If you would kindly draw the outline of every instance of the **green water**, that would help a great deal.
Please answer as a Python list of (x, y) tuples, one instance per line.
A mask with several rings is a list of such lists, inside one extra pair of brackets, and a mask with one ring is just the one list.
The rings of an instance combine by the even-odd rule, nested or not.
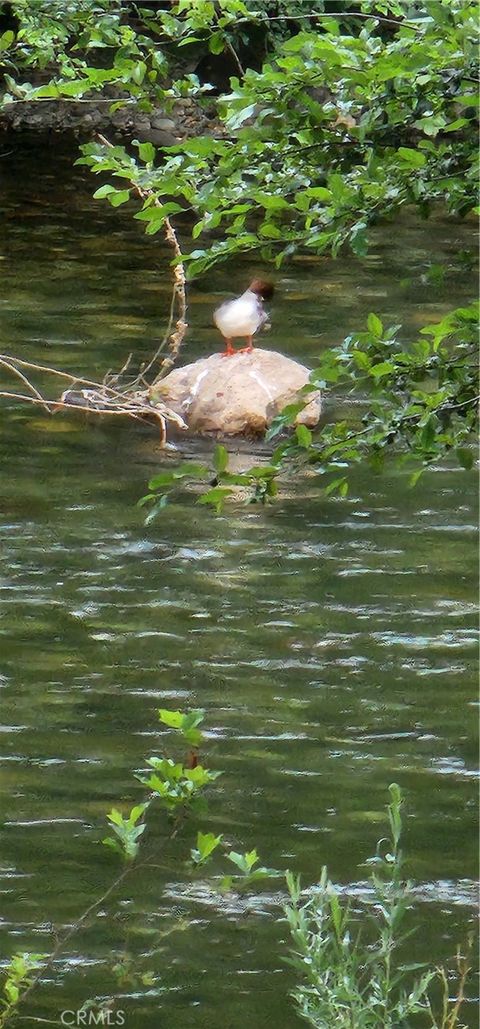
[[(474, 474), (448, 466), (427, 474), (411, 492), (402, 473), (378, 478), (365, 469), (355, 475), (348, 500), (323, 498), (313, 477), (288, 487), (275, 506), (266, 510), (236, 506), (219, 518), (194, 506), (193, 498), (170, 508), (148, 529), (135, 503), (161, 459), (155, 434), (147, 428), (44, 415), (33, 408), (4, 401), (0, 429), (2, 571), (0, 577), (0, 823), (0, 954), (52, 948), (52, 925), (60, 933), (108, 886), (118, 869), (114, 855), (98, 845), (111, 804), (129, 806), (140, 797), (132, 773), (145, 766), (145, 756), (176, 746), (157, 724), (157, 707), (206, 708), (206, 762), (224, 773), (210, 791), (210, 817), (201, 827), (223, 833), (236, 850), (256, 846), (264, 863), (301, 872), (306, 885), (315, 880), (323, 863), (352, 896), (362, 893), (367, 871), (362, 865), (384, 833), (388, 783), (395, 779), (407, 792), (406, 846), (418, 901), (409, 921), (419, 927), (408, 948), (415, 959), (437, 962), (451, 957), (475, 917), (476, 838), (476, 486)], [(193, 884), (182, 863), (192, 841), (189, 829), (166, 847), (161, 816), (147, 839), (159, 868), (139, 870), (101, 909), (95, 921), (73, 939), (25, 1014), (56, 1020), (91, 997), (117, 995), (129, 1029), (286, 1027), (301, 1025), (286, 997), (294, 978), (284, 963), (287, 932), (279, 919), (283, 881), (268, 882), (257, 894), (219, 894), (204, 875)], [(114, 211), (91, 199), (92, 179), (81, 169), (71, 170), (71, 155), (14, 138), (1, 144), (1, 351), (98, 378), (132, 353), (134, 367), (147, 357), (163, 334), (171, 294), (166, 255), (159, 237), (147, 238), (125, 209)], [(297, 261), (279, 274), (268, 345), (312, 364), (321, 349), (361, 326), (369, 310), (410, 330), (473, 298), (476, 282), (461, 253), (474, 247), (472, 225), (439, 219), (423, 224), (407, 220), (376, 229), (375, 246), (366, 261)], [(217, 299), (243, 286), (255, 265), (221, 267), (191, 288), (186, 361), (219, 347), (210, 314)], [(154, 985), (115, 984), (110, 967), (123, 951), (158, 977)], [(428, 281), (431, 262), (446, 266), (444, 284)], [(464, 1019), (474, 1026), (476, 1002), (471, 999)]]

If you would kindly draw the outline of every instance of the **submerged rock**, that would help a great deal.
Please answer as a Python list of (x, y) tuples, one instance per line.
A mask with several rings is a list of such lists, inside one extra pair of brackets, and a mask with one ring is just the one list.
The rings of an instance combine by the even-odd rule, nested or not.
[[(299, 400), (299, 391), (309, 380), (309, 369), (297, 362), (278, 353), (255, 348), (251, 353), (238, 353), (231, 358), (216, 354), (172, 371), (150, 389), (150, 404), (166, 404), (185, 420), (189, 429), (196, 432), (209, 432), (230, 435), (261, 435), (285, 406)], [(317, 424), (322, 410), (319, 391), (312, 393), (309, 403), (297, 417), (297, 422), (312, 426)]]

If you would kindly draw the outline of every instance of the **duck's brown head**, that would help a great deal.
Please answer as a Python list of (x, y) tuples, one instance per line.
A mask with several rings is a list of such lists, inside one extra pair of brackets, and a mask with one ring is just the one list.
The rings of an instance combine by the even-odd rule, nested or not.
[(257, 278), (255, 278), (251, 283), (249, 287), (250, 292), (254, 293), (266, 300), (270, 299), (274, 293), (274, 285), (270, 281)]

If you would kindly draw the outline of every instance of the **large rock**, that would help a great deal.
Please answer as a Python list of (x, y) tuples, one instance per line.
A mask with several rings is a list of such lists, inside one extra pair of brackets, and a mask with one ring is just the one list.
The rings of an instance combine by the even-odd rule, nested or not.
[[(212, 432), (230, 435), (241, 434), (262, 434), (281, 410), (287, 405), (299, 399), (298, 392), (309, 380), (309, 370), (301, 364), (273, 351), (255, 349), (250, 353), (238, 353), (231, 358), (216, 354), (173, 371), (153, 386), (150, 392), (150, 402), (166, 404), (185, 420), (190, 430), (198, 432)], [(315, 392), (307, 406), (297, 417), (297, 421), (312, 427), (317, 424), (321, 411), (320, 394)]]

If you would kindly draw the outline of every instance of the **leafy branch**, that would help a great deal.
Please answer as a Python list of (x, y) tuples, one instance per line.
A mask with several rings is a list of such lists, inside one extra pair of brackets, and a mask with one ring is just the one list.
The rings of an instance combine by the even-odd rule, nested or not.
[[(13, 3), (21, 27), (0, 37), (1, 58), (11, 66), (3, 103), (90, 97), (106, 101), (105, 91), (111, 91), (111, 109), (129, 102), (147, 111), (156, 103), (167, 109), (178, 97), (192, 96), (199, 105), (211, 85), (168, 68), (171, 57), (180, 57), (182, 47), (204, 48), (213, 55), (229, 51), (240, 76), (231, 78), (230, 89), (215, 101), (217, 128), (195, 139), (185, 139), (158, 155), (150, 143), (140, 144), (140, 162), (111, 147), (109, 163), (87, 145), (84, 160), (96, 173), (102, 170), (131, 180), (129, 191), (105, 185), (96, 195), (115, 205), (125, 203), (133, 189), (145, 201), (139, 216), (149, 234), (164, 228), (178, 264), (185, 262), (189, 278), (200, 274), (218, 262), (257, 250), (262, 260), (280, 264), (299, 250), (335, 256), (347, 246), (360, 258), (367, 252), (369, 225), (411, 203), (425, 217), (437, 201), (453, 214), (463, 216), (476, 206), (478, 96), (467, 83), (478, 81), (478, 21), (474, 0), (444, 0), (416, 5), (413, 18), (402, 3), (357, 5), (359, 10), (274, 12), (261, 0), (253, 8), (241, 0), (180, 0), (169, 10), (138, 7), (134, 25), (124, 5), (98, 0), (74, 0), (63, 23), (61, 0), (32, 6), (17, 0)], [(277, 24), (285, 27), (271, 38), (274, 50), (260, 69), (249, 67), (248, 28), (262, 26), (270, 35)], [(183, 238), (177, 249), (169, 228), (169, 214), (182, 210), (193, 210), (192, 246)], [(51, 81), (36, 87), (24, 80), (32, 69), (46, 67), (56, 65)], [(107, 54), (107, 67), (95, 67), (97, 51)]]
[[(166, 830), (163, 845), (172, 842), (192, 816), (205, 816), (208, 809), (204, 794), (205, 790), (222, 773), (205, 768), (199, 761), (199, 748), (205, 741), (200, 727), (204, 718), (204, 710), (192, 710), (186, 713), (161, 708), (158, 713), (162, 726), (174, 730), (189, 749), (184, 761), (176, 761), (171, 758), (154, 756), (147, 759), (148, 772), (137, 775), (135, 779), (148, 789), (147, 797), (126, 813), (115, 807), (106, 815), (110, 834), (101, 842), (122, 859), (124, 867), (104, 891), (88, 906), (65, 932), (59, 933), (55, 945), (49, 954), (20, 953), (13, 956), (4, 970), (3, 993), (0, 997), (3, 1009), (0, 1013), (0, 1029), (4, 1029), (13, 1020), (65, 951), (68, 944), (122, 885), (141, 869), (158, 868), (155, 858), (158, 847), (153, 843), (145, 845), (144, 838), (154, 804), (165, 814)], [(199, 830), (196, 835), (196, 847), (190, 849), (187, 866), (192, 874), (205, 868), (219, 846), (229, 861), (236, 865), (239, 874), (218, 876), (218, 886), (223, 889), (241, 889), (277, 873), (273, 868), (257, 867), (259, 859), (255, 850), (242, 854), (228, 848), (221, 835), (217, 837)]]
[[(417, 1016), (428, 1017), (431, 1029), (461, 1029), (460, 1010), (465, 999), (465, 986), (471, 967), (472, 937), (468, 940), (464, 956), (457, 950), (457, 996), (451, 1001), (446, 969), (400, 964), (399, 950), (411, 933), (403, 928), (406, 915), (412, 904), (412, 884), (403, 878), (404, 857), (400, 846), (403, 829), (403, 795), (398, 785), (394, 783), (389, 786), (390, 800), (387, 810), (391, 836), (379, 840), (374, 857), (365, 862), (372, 869), (363, 905), (370, 930), (367, 940), (359, 925), (358, 913), (342, 895), (342, 889), (331, 882), (324, 866), (319, 883), (311, 890), (309, 899), (302, 903), (300, 878), (289, 872), (286, 879), (291, 901), (284, 908), (292, 939), (292, 951), (288, 961), (296, 971), (299, 981), (292, 994), (298, 1013), (316, 1029), (353, 1029), (390, 1029), (417, 1024)], [(439, 1011), (429, 995), (430, 988), (436, 981), (443, 991)]]
[[(440, 322), (421, 328), (418, 339), (404, 345), (398, 340), (399, 325), (385, 328), (377, 314), (370, 313), (365, 330), (348, 336), (340, 346), (326, 351), (320, 365), (314, 370), (299, 402), (289, 406), (274, 419), (266, 437), (271, 441), (280, 437), (267, 463), (255, 465), (240, 473), (230, 473), (228, 452), (223, 445), (216, 445), (211, 466), (188, 461), (160, 471), (149, 481), (149, 492), (138, 503), (150, 508), (146, 521), (148, 525), (182, 489), (207, 485), (195, 501), (220, 513), (225, 503), (243, 496), (245, 503), (268, 503), (275, 498), (287, 469), (296, 473), (307, 467), (316, 470), (325, 494), (348, 495), (350, 471), (364, 461), (378, 473), (389, 463), (413, 465), (409, 485), (415, 485), (426, 468), (451, 453), (463, 469), (471, 469), (475, 461), (474, 440), (478, 430), (479, 370), (474, 358), (478, 352), (478, 303), (449, 312)], [(301, 424), (293, 427), (298, 414), (307, 405), (310, 392), (332, 390), (347, 404), (354, 393), (360, 401), (346, 418), (331, 421), (315, 432)]]

